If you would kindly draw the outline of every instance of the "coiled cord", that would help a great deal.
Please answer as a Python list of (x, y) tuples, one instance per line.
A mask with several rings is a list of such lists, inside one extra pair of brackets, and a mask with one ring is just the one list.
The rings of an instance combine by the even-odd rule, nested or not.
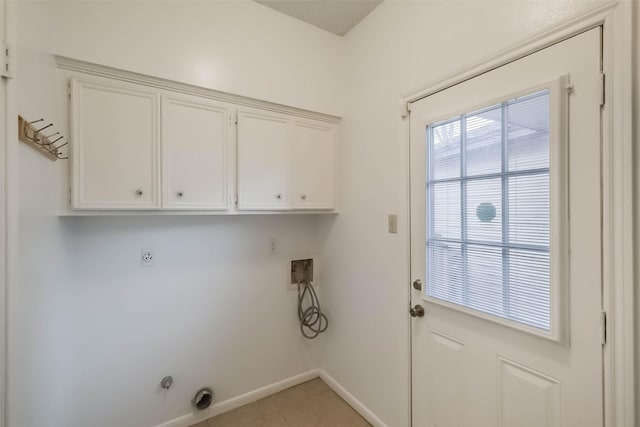
[[(311, 283), (302, 280), (298, 282), (298, 315), (300, 322), (300, 327), (302, 335), (308, 339), (315, 339), (318, 335), (326, 330), (328, 326), (328, 322), (327, 318), (322, 312), (318, 297)], [(310, 306), (303, 310), (303, 304), (305, 297), (310, 300)]]

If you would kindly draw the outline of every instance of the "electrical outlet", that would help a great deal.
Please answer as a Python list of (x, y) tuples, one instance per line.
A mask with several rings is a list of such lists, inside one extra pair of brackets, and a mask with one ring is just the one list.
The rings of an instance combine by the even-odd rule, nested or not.
[(155, 257), (154, 253), (152, 249), (147, 248), (141, 250), (141, 266), (146, 267), (154, 266), (155, 264)]
[(269, 254), (273, 255), (278, 253), (278, 240), (275, 238), (270, 238), (269, 243)]

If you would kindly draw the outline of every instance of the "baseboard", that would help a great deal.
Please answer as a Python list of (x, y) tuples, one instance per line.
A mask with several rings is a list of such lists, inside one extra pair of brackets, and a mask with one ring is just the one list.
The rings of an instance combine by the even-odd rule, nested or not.
[(339, 383), (336, 380), (323, 370), (319, 369), (318, 372), (321, 379), (344, 400), (351, 406), (374, 427), (389, 427), (381, 420), (368, 408), (348, 391)]
[(252, 391), (241, 395), (218, 403), (214, 403), (208, 410), (187, 414), (158, 425), (155, 427), (188, 427), (214, 416), (230, 411), (236, 408), (268, 396), (283, 390), (321, 376), (319, 369), (313, 369), (306, 372)]
[(227, 412), (244, 405), (276, 393), (283, 390), (313, 379), (319, 377), (335, 392), (351, 406), (374, 427), (389, 427), (381, 420), (368, 408), (348, 391), (330, 375), (321, 369), (313, 369), (306, 372), (238, 396), (212, 405), (208, 410), (187, 414), (158, 425), (155, 427), (188, 427), (214, 416)]

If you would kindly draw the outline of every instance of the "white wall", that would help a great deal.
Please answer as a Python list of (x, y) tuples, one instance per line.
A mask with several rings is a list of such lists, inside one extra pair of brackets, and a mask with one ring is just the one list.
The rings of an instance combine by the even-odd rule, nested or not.
[(337, 115), (342, 112), (342, 39), (336, 36), (248, 0), (206, 1), (187, 2), (179, 1), (119, 1), (56, 1), (55, 18), (56, 53), (101, 64), (212, 88), (232, 93)]
[[(19, 147), (19, 238), (17, 279), (9, 290), (9, 427), (152, 426), (191, 413), (190, 399), (200, 386), (212, 385), (219, 402), (318, 367), (318, 343), (302, 339), (296, 317), (296, 293), (285, 291), (288, 259), (319, 253), (316, 216), (154, 217), (57, 218), (54, 214), (57, 202), (56, 164), (20, 142)], [(99, 3), (20, 2), (18, 6), (18, 51), (17, 98), (19, 113), (30, 119), (42, 117), (60, 124), (66, 120), (65, 112), (57, 110), (53, 52), (81, 59), (329, 113), (340, 113), (342, 103), (340, 86), (342, 43), (339, 38), (284, 16), (252, 2), (142, 2)], [(156, 267), (140, 268), (140, 249), (150, 247), (156, 251)], [(159, 379), (169, 374), (175, 377), (174, 387), (168, 392), (159, 391)], [(279, 240), (279, 254), (268, 255), (270, 237)]]
[[(48, 215), (56, 203), (53, 163), (24, 146), (20, 146), (20, 280), (10, 290), (10, 426), (126, 426), (153, 425), (190, 412), (187, 401), (197, 384), (212, 383), (222, 400), (303, 371), (317, 363), (381, 418), (390, 427), (407, 426), (409, 418), (408, 248), (405, 140), (398, 105), (401, 97), (459, 68), (598, 4), (581, 0), (468, 2), (387, 0), (343, 40), (250, 2), (73, 2), (21, 3), (19, 10), (19, 111), (26, 116), (65, 119), (54, 107), (53, 53), (300, 107), (345, 116), (342, 148), (341, 215), (317, 219), (312, 217), (120, 218), (58, 218)], [(331, 322), (324, 343), (304, 343), (295, 326), (294, 295), (283, 292), (284, 260), (293, 254), (322, 251), (322, 302)], [(159, 261), (153, 269), (140, 269), (138, 259), (140, 247), (154, 247)], [(158, 380), (168, 372), (176, 377), (176, 387), (166, 395), (157, 391)], [(399, 214), (399, 235), (386, 234), (386, 215)], [(278, 237), (282, 247), (279, 256), (266, 256), (268, 237)]]
[[(514, 1), (400, 1), (386, 0), (346, 36), (346, 82), (342, 158), (342, 212), (337, 218), (321, 220), (320, 234), (325, 239), (322, 250), (324, 287), (323, 302), (332, 325), (327, 332), (327, 351), (323, 355), (321, 367), (325, 370), (391, 427), (409, 425), (409, 317), (407, 313), (409, 296), (408, 256), (406, 139), (400, 114), (400, 101), (403, 96), (488, 55), (504, 49), (549, 26), (594, 7), (598, 3), (583, 1), (550, 1), (536, 2)], [(387, 215), (391, 213), (399, 214), (399, 234), (387, 234)]]

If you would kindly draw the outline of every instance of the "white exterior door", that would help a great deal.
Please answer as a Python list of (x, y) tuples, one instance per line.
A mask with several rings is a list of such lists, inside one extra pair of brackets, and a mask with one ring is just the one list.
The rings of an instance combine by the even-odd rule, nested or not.
[(412, 418), (414, 427), (592, 427), (603, 425), (601, 298), (601, 206), (600, 31), (599, 27), (413, 103), (410, 116), (411, 182), (411, 261), (412, 285)]

